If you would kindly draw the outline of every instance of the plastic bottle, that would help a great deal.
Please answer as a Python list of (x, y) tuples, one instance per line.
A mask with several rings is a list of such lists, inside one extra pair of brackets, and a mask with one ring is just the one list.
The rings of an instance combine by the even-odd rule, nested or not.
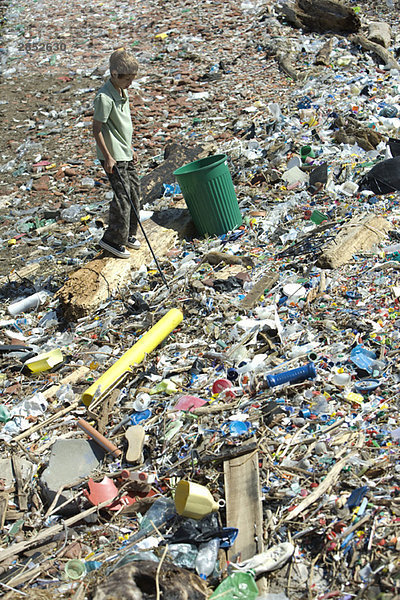
[(72, 403), (75, 399), (75, 394), (73, 389), (71, 385), (69, 384), (62, 384), (55, 394), (59, 402), (63, 404), (68, 402)]
[(197, 572), (202, 579), (206, 579), (214, 570), (215, 566), (218, 556), (218, 552), (220, 544), (219, 539), (215, 538), (204, 544), (200, 544), (198, 553), (196, 558), (195, 567)]
[(315, 398), (312, 407), (312, 413), (317, 415), (324, 414), (329, 414), (329, 405), (327, 400), (326, 397), (321, 394)]
[(308, 363), (307, 365), (294, 369), (284, 372), (273, 375), (267, 375), (266, 378), (269, 387), (274, 387), (281, 384), (291, 382), (289, 383), (299, 382), (309, 378), (311, 379), (316, 377), (317, 375), (314, 363)]
[(82, 206), (77, 204), (73, 204), (66, 208), (61, 211), (61, 217), (64, 221), (69, 222), (74, 222), (78, 220), (83, 214), (84, 210)]
[(21, 313), (30, 309), (39, 307), (50, 295), (44, 291), (40, 291), (36, 293), (12, 304), (8, 307), (8, 311), (13, 317)]
[[(141, 538), (152, 533), (154, 531), (153, 524), (158, 528), (176, 515), (175, 505), (173, 500), (162, 497), (159, 497), (154, 503), (147, 512), (141, 522), (139, 532), (134, 535)], [(132, 542), (133, 538), (131, 538)]]
[(178, 544), (170, 544), (168, 548), (168, 553), (171, 558), (172, 562), (177, 566), (187, 569), (192, 569), (195, 567), (195, 563), (197, 554), (197, 550), (195, 546), (191, 544), (183, 543)]

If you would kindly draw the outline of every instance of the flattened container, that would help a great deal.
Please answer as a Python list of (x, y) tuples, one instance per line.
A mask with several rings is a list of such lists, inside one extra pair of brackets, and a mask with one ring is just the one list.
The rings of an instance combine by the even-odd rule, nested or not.
[(174, 173), (179, 185), (188, 208), (197, 230), (200, 234), (219, 235), (226, 233), (234, 229), (242, 224), (242, 219), (231, 176), (228, 166), (226, 155), (220, 154), (191, 162), (177, 169)]

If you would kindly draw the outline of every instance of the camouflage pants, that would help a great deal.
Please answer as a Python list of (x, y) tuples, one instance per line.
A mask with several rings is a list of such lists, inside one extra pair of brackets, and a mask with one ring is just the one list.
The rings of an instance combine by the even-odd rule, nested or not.
[[(118, 176), (114, 173), (107, 173), (107, 175), (114, 193), (109, 209), (108, 227), (103, 237), (104, 241), (109, 241), (116, 244), (125, 245), (129, 236), (136, 236), (138, 224), (135, 213)], [(117, 167), (123, 181), (138, 214), (139, 216), (140, 208), (140, 180), (133, 161), (118, 161)], [(102, 164), (104, 168), (103, 160)]]

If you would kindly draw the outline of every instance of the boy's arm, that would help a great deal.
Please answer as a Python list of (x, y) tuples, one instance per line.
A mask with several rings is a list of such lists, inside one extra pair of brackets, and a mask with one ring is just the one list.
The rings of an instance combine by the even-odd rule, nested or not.
[(110, 153), (106, 145), (102, 132), (102, 127), (103, 123), (94, 119), (93, 120), (93, 135), (98, 146), (105, 159), (105, 163), (104, 167), (107, 173), (112, 173), (114, 166), (117, 163)]

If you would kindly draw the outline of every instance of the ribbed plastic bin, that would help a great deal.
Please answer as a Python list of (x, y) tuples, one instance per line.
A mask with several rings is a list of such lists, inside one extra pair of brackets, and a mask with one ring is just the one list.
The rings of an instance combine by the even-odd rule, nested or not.
[(198, 233), (205, 235), (220, 235), (235, 229), (243, 223), (230, 173), (227, 163), (227, 155), (221, 154), (194, 161), (178, 168), (174, 173)]

